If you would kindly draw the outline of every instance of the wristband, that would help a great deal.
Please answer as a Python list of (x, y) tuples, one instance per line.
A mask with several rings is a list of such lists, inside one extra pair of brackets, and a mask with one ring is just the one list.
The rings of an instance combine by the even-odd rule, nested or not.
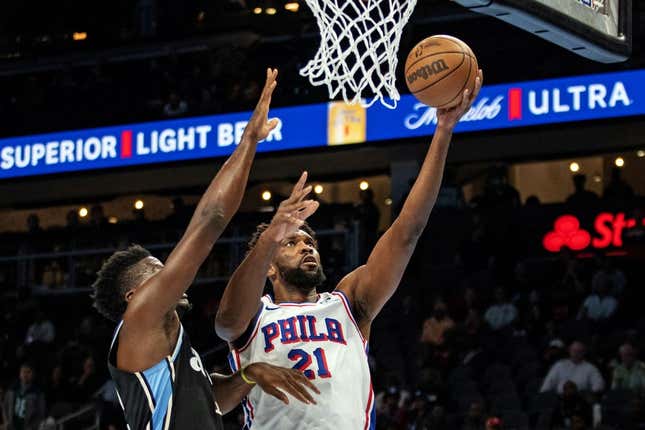
[(255, 385), (256, 383), (256, 382), (252, 380), (245, 374), (245, 370), (248, 366), (246, 367), (241, 369), (240, 374), (240, 375), (244, 382), (250, 385)]

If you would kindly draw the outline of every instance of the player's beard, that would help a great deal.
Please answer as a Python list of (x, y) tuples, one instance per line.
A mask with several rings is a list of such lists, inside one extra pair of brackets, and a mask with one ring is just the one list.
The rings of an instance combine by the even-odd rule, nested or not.
[(308, 293), (313, 289), (315, 289), (320, 286), (327, 280), (323, 270), (322, 265), (318, 264), (316, 271), (306, 271), (299, 267), (293, 268), (278, 267), (281, 276), (287, 285), (290, 285), (295, 287), (302, 292)]

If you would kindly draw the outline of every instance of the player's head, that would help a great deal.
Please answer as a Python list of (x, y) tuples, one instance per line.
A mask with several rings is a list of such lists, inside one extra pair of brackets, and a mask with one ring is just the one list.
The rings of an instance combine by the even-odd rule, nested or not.
[[(92, 286), (93, 290), (94, 307), (103, 315), (109, 319), (116, 322), (121, 320), (137, 288), (163, 268), (163, 264), (156, 258), (152, 256), (149, 251), (138, 245), (132, 245), (126, 249), (115, 252), (106, 260), (97, 274), (97, 278)], [(178, 310), (182, 310), (190, 306), (185, 295), (178, 303)]]
[[(315, 233), (308, 224), (304, 223), (296, 232), (282, 240), (268, 271), (267, 275), (275, 289), (286, 288), (294, 288), (306, 293), (315, 289), (324, 283), (326, 279), (320, 259)], [(249, 242), (249, 250), (253, 249), (261, 234), (268, 228), (269, 224), (260, 224)]]

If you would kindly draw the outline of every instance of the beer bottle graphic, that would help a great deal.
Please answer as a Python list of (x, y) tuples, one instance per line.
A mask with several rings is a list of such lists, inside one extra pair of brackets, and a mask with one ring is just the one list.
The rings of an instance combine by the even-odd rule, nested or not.
[(366, 110), (358, 104), (354, 105), (350, 105), (341, 101), (339, 102), (330, 102), (328, 105), (328, 145), (340, 145), (361, 143), (366, 141)]

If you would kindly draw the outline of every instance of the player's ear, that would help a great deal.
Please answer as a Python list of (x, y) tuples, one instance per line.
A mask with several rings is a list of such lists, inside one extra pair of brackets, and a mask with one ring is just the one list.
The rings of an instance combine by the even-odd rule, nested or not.
[(268, 276), (269, 280), (273, 282), (277, 276), (278, 271), (277, 270), (273, 264), (271, 264), (267, 273), (267, 278)]
[(131, 289), (127, 291), (124, 296), (125, 297), (125, 301), (129, 303), (131, 301), (135, 291), (135, 289)]

